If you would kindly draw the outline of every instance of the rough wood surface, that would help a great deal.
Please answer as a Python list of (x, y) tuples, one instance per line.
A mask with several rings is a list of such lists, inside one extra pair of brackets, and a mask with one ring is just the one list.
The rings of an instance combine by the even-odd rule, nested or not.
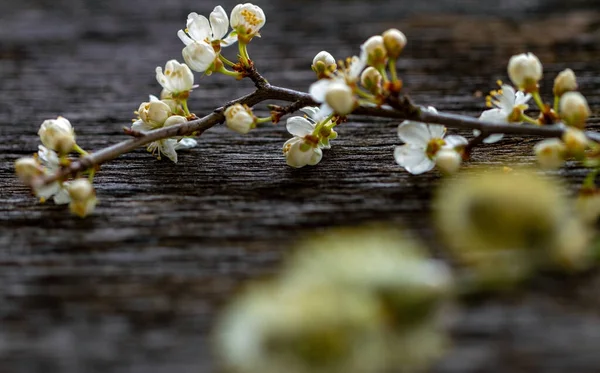
[[(286, 167), (280, 148), (288, 136), (283, 126), (266, 126), (241, 137), (219, 126), (202, 135), (199, 148), (180, 154), (179, 164), (155, 160), (142, 149), (105, 165), (95, 182), (101, 203), (93, 217), (80, 221), (52, 204), (40, 205), (14, 177), (12, 161), (37, 150), (37, 128), (43, 120), (60, 114), (72, 120), (83, 148), (94, 150), (124, 139), (122, 131), (140, 102), (160, 92), (152, 71), (171, 57), (180, 59), (182, 45), (175, 35), (190, 10), (206, 14), (218, 3), (191, 1), (76, 1), (9, 0), (0, 4), (0, 293), (0, 372), (170, 372), (207, 372), (215, 370), (209, 343), (211, 325), (217, 312), (245, 281), (275, 272), (281, 258), (297, 239), (317, 228), (384, 220), (411, 228), (443, 256), (443, 245), (437, 242), (429, 218), (431, 192), (440, 180), (435, 172), (415, 178), (400, 170), (393, 160), (397, 123), (356, 118), (339, 129), (340, 137), (317, 167), (296, 170)], [(413, 99), (450, 112), (478, 115), (485, 101), (475, 93), (493, 90), (496, 78), (504, 78), (505, 64), (511, 54), (531, 49), (545, 62), (547, 94), (554, 74), (567, 66), (574, 68), (593, 108), (600, 107), (600, 28), (593, 1), (521, 1), (498, 2), (462, 1), (389, 2), (385, 1), (259, 1), (269, 17), (262, 38), (251, 44), (250, 53), (266, 77), (277, 85), (306, 90), (314, 78), (309, 66), (313, 56), (324, 48), (340, 58), (356, 52), (361, 41), (392, 26), (406, 31), (410, 41), (399, 68)], [(600, 370), (600, 278), (593, 274), (582, 278), (539, 277), (520, 297), (487, 299), (465, 307), (453, 332), (456, 342), (446, 359), (435, 368), (434, 372), (596, 372)], [(190, 104), (196, 113), (204, 114), (228, 100), (250, 91), (252, 84), (216, 77), (202, 78)], [(473, 161), (480, 164), (531, 163), (532, 139), (511, 139), (475, 152)], [(586, 172), (572, 165), (560, 173), (576, 186)], [(222, 1), (227, 10), (236, 3)]]

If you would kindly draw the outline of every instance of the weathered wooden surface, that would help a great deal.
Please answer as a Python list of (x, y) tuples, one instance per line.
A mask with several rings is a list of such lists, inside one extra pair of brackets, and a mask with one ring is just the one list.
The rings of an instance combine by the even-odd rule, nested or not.
[[(10, 0), (0, 3), (0, 319), (0, 372), (206, 372), (214, 370), (208, 335), (217, 311), (246, 280), (275, 272), (278, 262), (297, 239), (317, 228), (376, 221), (393, 222), (413, 229), (443, 256), (443, 247), (437, 242), (429, 219), (430, 194), (440, 179), (433, 173), (413, 178), (396, 167), (391, 153), (398, 142), (394, 123), (356, 118), (339, 129), (340, 137), (318, 167), (295, 170), (286, 167), (280, 148), (288, 136), (283, 126), (266, 126), (242, 137), (218, 127), (201, 137), (199, 148), (180, 154), (180, 164), (156, 161), (142, 149), (104, 166), (96, 181), (100, 202), (95, 215), (83, 221), (70, 216), (62, 207), (38, 204), (13, 176), (12, 161), (37, 150), (36, 130), (43, 119), (62, 114), (74, 123), (82, 147), (93, 150), (124, 139), (121, 129), (148, 94), (160, 92), (152, 71), (171, 57), (180, 59), (181, 44), (175, 35), (190, 10), (206, 14), (218, 3), (191, 1), (75, 1)], [(267, 78), (275, 84), (305, 90), (314, 79), (309, 67), (312, 57), (323, 48), (340, 57), (356, 52), (361, 41), (392, 26), (403, 29), (411, 41), (400, 64), (405, 83), (415, 100), (447, 111), (477, 115), (483, 108), (483, 99), (473, 93), (493, 89), (495, 79), (504, 77), (504, 66), (511, 54), (530, 49), (545, 61), (548, 93), (552, 76), (567, 65), (578, 73), (584, 93), (596, 109), (600, 104), (600, 29), (593, 1), (563, 2), (555, 1), (465, 2), (311, 1), (286, 2), (262, 1), (268, 20), (261, 39), (251, 44), (251, 55)], [(455, 346), (435, 372), (595, 372), (600, 370), (600, 279), (593, 275), (582, 278), (541, 278), (516, 299), (491, 299), (466, 307), (455, 329)], [(249, 82), (237, 83), (221, 77), (202, 78), (190, 104), (196, 113), (201, 114), (250, 90)], [(474, 162), (497, 164), (510, 162), (530, 163), (532, 139), (510, 139), (474, 153)], [(562, 172), (574, 185), (583, 178), (584, 171), (573, 166)], [(229, 10), (235, 3), (226, 0), (222, 5)]]

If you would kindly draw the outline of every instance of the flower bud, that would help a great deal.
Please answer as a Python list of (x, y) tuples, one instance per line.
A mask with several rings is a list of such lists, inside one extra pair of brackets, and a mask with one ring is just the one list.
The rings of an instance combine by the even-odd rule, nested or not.
[(365, 42), (363, 46), (365, 51), (367, 55), (368, 64), (372, 66), (377, 66), (385, 64), (387, 60), (387, 50), (384, 44), (384, 40), (382, 36), (377, 35), (371, 37)]
[(369, 91), (374, 94), (380, 94), (382, 89), (381, 85), (382, 77), (380, 73), (374, 67), (370, 66), (363, 71), (361, 75), (361, 84)]
[(35, 158), (31, 157), (25, 157), (23, 158), (19, 158), (15, 163), (15, 170), (17, 175), (22, 182), (26, 184), (30, 184), (31, 180), (39, 176), (43, 175), (43, 171), (41, 166)]
[(586, 99), (580, 92), (566, 92), (561, 98), (559, 108), (560, 117), (567, 125), (578, 128), (583, 129), (591, 113)]
[(565, 93), (570, 91), (574, 91), (578, 89), (578, 86), (575, 74), (572, 69), (566, 69), (559, 73), (555, 79), (554, 83), (554, 87), (553, 89), (554, 95), (560, 97)]
[(439, 170), (445, 174), (453, 174), (457, 172), (460, 168), (462, 158), (460, 154), (456, 150), (448, 148), (441, 148), (437, 153), (435, 157), (435, 163)]
[(554, 138), (552, 139), (547, 139), (540, 142), (534, 146), (534, 151), (537, 161), (542, 168), (547, 169), (558, 169), (564, 164), (567, 148), (563, 142), (559, 139)]
[(320, 51), (314, 58), (312, 64), (312, 68), (320, 79), (327, 76), (332, 72), (336, 71), (337, 67), (336, 61), (332, 55), (326, 51)]
[(264, 26), (266, 19), (264, 12), (260, 7), (249, 3), (239, 4), (235, 6), (231, 13), (230, 22), (231, 27), (241, 35), (249, 39), (246, 42), (250, 39), (258, 34), (260, 29)]
[(85, 178), (80, 178), (68, 183), (67, 188), (71, 201), (69, 206), (72, 213), (80, 217), (84, 217), (93, 212), (97, 202), (95, 191), (90, 181)]
[(355, 103), (355, 99), (353, 94), (352, 89), (345, 84), (340, 82), (332, 82), (329, 86), (325, 95), (325, 101), (337, 114), (341, 115), (345, 115), (350, 113), (354, 109)]
[(523, 53), (523, 54), (512, 56), (508, 65), (508, 74), (512, 82), (520, 89), (528, 91), (537, 91), (537, 84), (542, 77), (543, 73), (543, 68), (539, 59), (533, 53)]
[(84, 178), (80, 178), (75, 180), (68, 184), (68, 191), (71, 198), (75, 201), (84, 201), (90, 198), (95, 195), (93, 187), (89, 180)]
[(165, 120), (164, 127), (168, 127), (184, 123), (188, 122), (187, 121), (187, 119), (185, 117), (177, 115), (172, 115), (174, 116), (170, 116), (166, 121)]
[(589, 141), (585, 134), (581, 130), (574, 128), (567, 128), (564, 132), (562, 138), (567, 150), (568, 150), (569, 154), (577, 158), (583, 157), (584, 153), (588, 146)]
[(240, 104), (236, 104), (231, 106), (226, 109), (224, 114), (226, 118), (226, 125), (232, 130), (241, 134), (246, 134), (254, 127), (255, 119), (251, 109), (247, 108)]
[(396, 29), (389, 29), (382, 34), (384, 43), (387, 53), (390, 58), (395, 59), (399, 57), (407, 43), (407, 39), (405, 35), (400, 31)]
[(59, 116), (57, 119), (47, 120), (43, 122), (38, 132), (41, 142), (48, 148), (62, 154), (70, 152), (75, 144), (75, 138), (74, 131), (69, 121), (65, 118)]
[(149, 102), (145, 102), (141, 104), (138, 110), (138, 115), (145, 123), (149, 124), (154, 127), (158, 127), (162, 126), (171, 114), (171, 108), (165, 103), (161, 101), (154, 101)]

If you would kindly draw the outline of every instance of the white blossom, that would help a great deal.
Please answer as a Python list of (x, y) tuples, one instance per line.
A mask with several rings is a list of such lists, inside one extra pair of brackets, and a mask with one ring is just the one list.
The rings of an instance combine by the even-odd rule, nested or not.
[[(398, 136), (406, 144), (396, 147), (394, 155), (397, 163), (407, 171), (412, 174), (420, 174), (429, 171), (435, 167), (435, 157), (439, 150), (443, 148), (454, 148), (466, 145), (467, 141), (464, 137), (454, 135), (445, 137), (446, 129), (444, 126), (435, 124), (427, 124), (408, 120), (401, 123), (398, 128)], [(430, 112), (437, 113), (436, 108), (431, 107), (424, 109)]]
[(356, 102), (356, 98), (351, 87), (357, 83), (367, 63), (367, 54), (363, 45), (361, 48), (361, 53), (359, 57), (354, 56), (348, 63), (346, 67), (340, 71), (338, 70), (335, 76), (330, 79), (321, 79), (311, 85), (309, 91), (312, 98), (317, 102), (321, 103), (319, 120), (324, 118), (335, 112), (336, 114), (343, 115), (349, 114), (354, 108)]
[(239, 34), (251, 38), (258, 35), (260, 30), (264, 25), (266, 21), (266, 17), (262, 9), (258, 6), (248, 3), (243, 4), (239, 4), (235, 6), (231, 13), (231, 19), (230, 23), (233, 30), (234, 30)]
[(194, 85), (194, 76), (191, 70), (186, 64), (182, 64), (175, 60), (171, 60), (166, 63), (164, 73), (161, 67), (156, 67), (156, 78), (159, 83), (165, 90), (165, 94), (174, 97), (181, 93), (190, 91)]
[(316, 120), (321, 117), (318, 107), (306, 107), (301, 109), (308, 117), (293, 116), (287, 120), (286, 128), (290, 134), (295, 136), (284, 143), (283, 150), (287, 164), (292, 167), (299, 168), (308, 165), (315, 165), (319, 163), (322, 158), (322, 149), (330, 149), (329, 140), (338, 137), (332, 129), (327, 138), (320, 138), (318, 133), (316, 137), (314, 133), (316, 126)]
[[(512, 122), (517, 118), (512, 118), (515, 113), (522, 113), (529, 108), (527, 103), (531, 98), (531, 94), (525, 94), (520, 91), (516, 91), (512, 86), (506, 85), (502, 85), (500, 90), (492, 92), (488, 99), (489, 104), (495, 107), (485, 111), (480, 115), (479, 119), (483, 121), (498, 123), (507, 123)], [(483, 141), (485, 143), (494, 143), (502, 139), (504, 135), (502, 134), (492, 134)], [(479, 130), (474, 130), (473, 132), (476, 137), (481, 133)]]
[(185, 30), (179, 30), (177, 35), (186, 46), (182, 52), (185, 61), (191, 69), (199, 72), (203, 72), (209, 69), (217, 57), (220, 47), (225, 47), (233, 44), (236, 40), (236, 36), (231, 36), (225, 37), (228, 30), (228, 17), (224, 10), (221, 6), (216, 6), (210, 15), (210, 21), (205, 17), (196, 13), (189, 13), (187, 21), (187, 26)]
[(523, 53), (523, 54), (512, 56), (508, 65), (508, 74), (512, 82), (520, 89), (526, 89), (530, 90), (533, 88), (537, 89), (537, 84), (543, 76), (543, 68), (539, 59), (533, 53)]
[[(34, 186), (34, 192), (37, 197), (44, 201), (52, 197), (55, 204), (66, 204), (70, 202), (70, 198), (67, 190), (68, 182), (60, 182), (56, 181), (49, 184), (38, 186)], [(37, 158), (40, 163), (45, 174), (50, 175), (55, 174), (60, 168), (60, 161), (56, 152), (39, 144), (38, 149)]]
[[(197, 145), (196, 139), (176, 137), (175, 138), (171, 138), (159, 140), (152, 142), (147, 145), (147, 151), (153, 154), (160, 160), (162, 155), (164, 155), (175, 163), (177, 163), (177, 155), (176, 150), (181, 150), (193, 148)], [(163, 127), (167, 127), (184, 123), (188, 120), (185, 117), (174, 115), (167, 118), (163, 123), (156, 125), (145, 122), (142, 118), (132, 124), (131, 129), (138, 132), (143, 133)], [(162, 101), (152, 101), (149, 103), (160, 102)]]
[(75, 144), (75, 136), (73, 128), (70, 122), (65, 118), (60, 116), (56, 119), (45, 120), (40, 127), (38, 134), (42, 143), (45, 147), (63, 154), (70, 152)]
[[(140, 119), (133, 124), (132, 129), (137, 130), (145, 130), (145, 131), (161, 127), (168, 118), (172, 115), (171, 108), (167, 104), (162, 101), (157, 101), (154, 100), (142, 103), (139, 107), (137, 112)], [(145, 128), (133, 128), (141, 126)], [(143, 122), (143, 125), (138, 122)]]

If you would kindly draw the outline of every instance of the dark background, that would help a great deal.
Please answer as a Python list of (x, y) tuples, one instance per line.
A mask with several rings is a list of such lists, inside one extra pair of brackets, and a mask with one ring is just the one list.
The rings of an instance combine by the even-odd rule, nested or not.
[[(180, 153), (179, 164), (155, 160), (141, 148), (104, 166), (95, 181), (100, 203), (94, 215), (84, 220), (70, 216), (64, 207), (38, 203), (13, 175), (13, 160), (34, 153), (39, 141), (35, 133), (43, 119), (64, 115), (74, 124), (80, 145), (91, 151), (125, 139), (122, 130), (142, 100), (161, 91), (154, 78), (154, 68), (175, 57), (181, 61), (182, 45), (176, 36), (190, 10), (206, 15), (219, 3), (203, 1), (82, 1), (2, 0), (0, 8), (0, 372), (106, 372), (213, 372), (209, 335), (215, 315), (246, 280), (274, 273), (280, 260), (298, 239), (320, 228), (378, 221), (408, 227), (424, 239), (438, 256), (446, 256), (430, 224), (430, 197), (440, 178), (435, 172), (412, 178), (393, 162), (397, 123), (357, 118), (339, 128), (339, 138), (317, 167), (295, 170), (286, 166), (280, 149), (289, 136), (283, 126), (265, 126), (243, 137), (218, 126), (199, 138), (199, 148)], [(257, 1), (268, 17), (262, 37), (251, 44), (250, 55), (271, 83), (305, 91), (315, 78), (309, 67), (314, 55), (324, 48), (339, 58), (358, 53), (360, 42), (393, 26), (406, 32), (410, 42), (399, 65), (407, 90), (417, 103), (433, 105), (441, 110), (477, 116), (484, 108), (484, 99), (475, 95), (495, 88), (495, 79), (505, 79), (505, 67), (510, 55), (533, 50), (545, 64), (545, 93), (550, 93), (554, 74), (566, 67), (574, 69), (593, 109), (600, 105), (600, 18), (592, 1), (437, 1)], [(540, 276), (518, 295), (489, 298), (466, 306), (453, 329), (456, 344), (434, 372), (600, 372), (600, 278), (594, 273), (577, 277)], [(189, 105), (199, 116), (251, 90), (251, 84), (218, 76), (199, 78)], [(472, 163), (500, 165), (532, 164), (531, 147), (537, 139), (512, 138), (475, 151)], [(575, 188), (586, 172), (572, 164), (559, 172)], [(236, 2), (221, 2), (228, 14)]]

